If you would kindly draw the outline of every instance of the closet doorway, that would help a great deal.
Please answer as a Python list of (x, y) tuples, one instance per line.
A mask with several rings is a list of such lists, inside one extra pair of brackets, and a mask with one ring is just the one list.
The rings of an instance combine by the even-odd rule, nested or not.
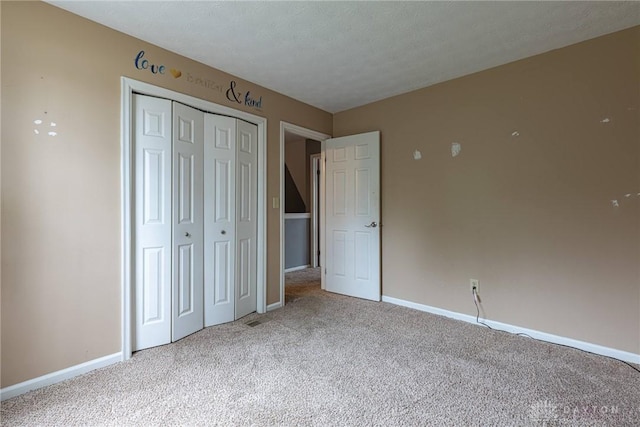
[(208, 326), (234, 320), (254, 311), (265, 312), (265, 165), (266, 119), (130, 79), (122, 78), (123, 130), (123, 359), (128, 359), (133, 351), (174, 341)]

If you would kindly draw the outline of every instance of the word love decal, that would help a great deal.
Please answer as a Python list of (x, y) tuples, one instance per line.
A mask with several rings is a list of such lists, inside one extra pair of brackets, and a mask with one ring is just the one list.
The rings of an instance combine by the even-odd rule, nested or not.
[[(142, 49), (137, 55), (134, 60), (134, 64), (137, 69), (142, 70), (147, 70), (153, 74), (165, 74), (166, 68), (164, 65), (152, 63), (148, 59), (144, 58), (145, 53)], [(181, 71), (172, 68), (169, 71), (173, 77), (177, 79), (182, 75)]]
[(229, 101), (236, 102), (251, 107), (258, 109), (262, 109), (262, 95), (258, 99), (252, 98), (250, 91), (247, 91), (243, 99), (242, 93), (236, 90), (236, 85), (237, 85), (235, 81), (231, 81), (229, 89), (228, 88), (226, 92), (226, 96)]

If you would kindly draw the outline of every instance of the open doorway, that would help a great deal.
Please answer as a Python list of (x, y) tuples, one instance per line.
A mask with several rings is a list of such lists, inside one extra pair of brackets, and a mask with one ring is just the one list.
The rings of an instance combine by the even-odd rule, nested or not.
[(311, 156), (319, 155), (321, 151), (321, 142), (303, 137), (285, 131), (285, 176), (283, 200), (284, 208), (285, 236), (285, 273), (317, 266), (317, 251), (313, 249), (313, 237), (318, 235), (318, 223), (313, 224), (314, 190), (313, 185), (316, 181), (311, 173)]
[(285, 304), (284, 292), (285, 288), (285, 272), (301, 271), (310, 268), (316, 268), (322, 265), (322, 239), (323, 169), (322, 142), (330, 136), (281, 121), (281, 157), (280, 161), (281, 193), (280, 207), (281, 211), (281, 240), (280, 306)]

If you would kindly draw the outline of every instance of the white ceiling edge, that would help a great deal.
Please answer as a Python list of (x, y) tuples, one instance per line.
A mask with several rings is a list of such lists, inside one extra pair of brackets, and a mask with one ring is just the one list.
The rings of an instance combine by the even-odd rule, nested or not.
[(54, 5), (109, 27), (329, 112), (335, 113), (540, 54), (640, 24), (640, 2), (602, 2), (563, 1), (559, 2), (367, 2), (235, 2), (77, 1), (48, 1)]

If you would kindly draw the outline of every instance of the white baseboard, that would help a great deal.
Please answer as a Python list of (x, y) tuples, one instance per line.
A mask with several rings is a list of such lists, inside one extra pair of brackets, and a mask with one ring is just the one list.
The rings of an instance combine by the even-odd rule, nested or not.
[(0, 397), (2, 401), (9, 399), (28, 392), (34, 390), (66, 380), (84, 374), (93, 370), (114, 364), (118, 362), (122, 361), (122, 353), (118, 352), (111, 355), (106, 356), (51, 373), (29, 380), (4, 388), (0, 389)]
[(267, 306), (267, 312), (277, 309), (282, 307), (283, 305), (281, 301), (274, 303)]
[(302, 270), (306, 269), (311, 267), (310, 263), (309, 265), (304, 265), (302, 266), (292, 267), (284, 270), (285, 273), (287, 273)]
[[(498, 329), (512, 333), (523, 333), (528, 335), (533, 338), (543, 341), (573, 347), (582, 350), (601, 355), (610, 357), (632, 363), (640, 364), (640, 354), (636, 354), (595, 344), (525, 328), (490, 320), (482, 319), (482, 321), (493, 328)], [(481, 326), (476, 321), (476, 317), (435, 307), (395, 298), (387, 296), (382, 296), (382, 301), (385, 302), (455, 319)]]

